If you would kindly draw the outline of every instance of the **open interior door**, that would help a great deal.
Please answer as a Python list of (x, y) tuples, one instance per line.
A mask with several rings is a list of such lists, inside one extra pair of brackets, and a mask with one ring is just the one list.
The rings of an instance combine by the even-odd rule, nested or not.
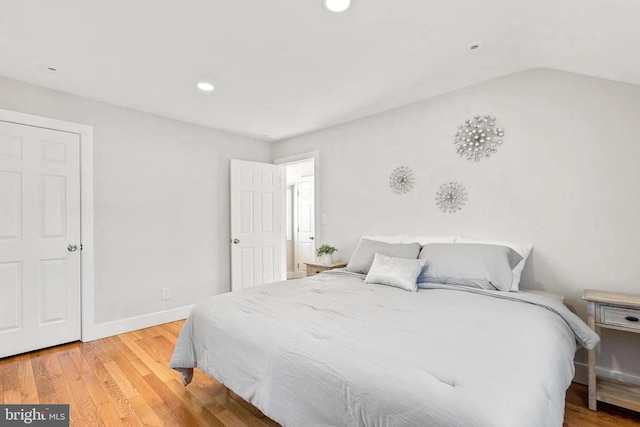
[(283, 258), (281, 217), (282, 213), (280, 167), (275, 165), (231, 159), (230, 168), (231, 222), (231, 290), (233, 291), (285, 279), (285, 273), (283, 267)]
[(303, 178), (295, 185), (296, 197), (296, 213), (295, 222), (296, 226), (295, 241), (295, 252), (296, 272), (298, 277), (304, 277), (306, 274), (306, 267), (305, 263), (315, 261), (315, 251), (316, 245), (314, 240), (315, 236), (314, 182), (313, 178)]

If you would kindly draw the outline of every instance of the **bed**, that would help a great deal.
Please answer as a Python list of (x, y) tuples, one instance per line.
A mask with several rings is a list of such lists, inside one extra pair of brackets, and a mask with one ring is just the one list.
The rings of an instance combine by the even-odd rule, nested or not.
[(561, 303), (537, 295), (477, 289), (463, 286), (431, 284), (415, 292), (406, 292), (398, 288), (365, 283), (365, 275), (333, 270), (308, 278), (274, 283), (242, 291), (215, 296), (197, 305), (189, 316), (178, 339), (171, 363), (182, 375), (185, 385), (189, 383), (195, 367), (215, 378), (269, 417), (285, 426), (418, 426), (549, 427), (562, 425), (565, 393), (574, 375), (574, 354), (578, 344), (592, 349), (600, 338)]

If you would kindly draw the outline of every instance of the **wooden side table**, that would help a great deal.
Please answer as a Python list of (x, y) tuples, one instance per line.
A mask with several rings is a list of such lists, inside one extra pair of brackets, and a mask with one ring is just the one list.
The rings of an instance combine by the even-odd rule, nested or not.
[[(640, 295), (592, 290), (585, 290), (582, 299), (588, 301), (588, 324), (594, 331), (597, 326), (632, 333), (640, 334)], [(589, 409), (597, 411), (597, 401), (603, 402), (640, 412), (640, 386), (603, 378), (596, 378), (596, 349), (589, 350), (588, 363)]]
[(313, 276), (321, 272), (333, 269), (346, 267), (347, 263), (345, 262), (336, 262), (328, 265), (317, 263), (305, 263), (306, 267), (306, 277)]

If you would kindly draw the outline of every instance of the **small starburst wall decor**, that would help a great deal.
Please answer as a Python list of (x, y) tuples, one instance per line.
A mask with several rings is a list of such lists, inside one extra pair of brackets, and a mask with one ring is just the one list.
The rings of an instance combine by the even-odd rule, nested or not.
[(467, 120), (461, 125), (460, 125), (455, 133), (453, 142), (456, 146), (456, 153), (461, 157), (465, 157), (469, 161), (473, 160), (479, 162), (482, 157), (488, 158), (497, 152), (496, 147), (504, 143), (500, 138), (504, 136), (504, 132), (502, 128), (498, 128), (495, 124), (496, 118), (488, 115), (483, 117), (479, 116)]
[(412, 169), (406, 166), (400, 166), (393, 170), (389, 178), (389, 183), (390, 187), (394, 193), (399, 194), (404, 194), (409, 192), (413, 187), (415, 182), (415, 178)]
[(462, 209), (468, 199), (465, 187), (456, 182), (448, 182), (441, 186), (435, 197), (436, 203), (441, 210), (446, 213), (454, 213)]

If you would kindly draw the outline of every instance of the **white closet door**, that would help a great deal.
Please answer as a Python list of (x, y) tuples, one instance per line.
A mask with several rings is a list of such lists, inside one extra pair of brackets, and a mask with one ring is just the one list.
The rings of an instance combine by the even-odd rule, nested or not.
[(81, 339), (80, 271), (80, 177), (79, 136), (75, 134), (4, 122), (0, 122), (0, 358), (16, 354)]
[(316, 246), (315, 239), (315, 220), (314, 197), (314, 182), (313, 178), (303, 178), (296, 184), (297, 198), (296, 220), (297, 224), (296, 254), (296, 266), (303, 276), (306, 275), (306, 262), (314, 262), (316, 258), (315, 253)]
[(236, 160), (232, 159), (230, 176), (231, 210), (231, 237), (232, 291), (285, 279), (282, 262), (283, 258), (281, 219), (281, 206), (280, 169), (277, 165)]

